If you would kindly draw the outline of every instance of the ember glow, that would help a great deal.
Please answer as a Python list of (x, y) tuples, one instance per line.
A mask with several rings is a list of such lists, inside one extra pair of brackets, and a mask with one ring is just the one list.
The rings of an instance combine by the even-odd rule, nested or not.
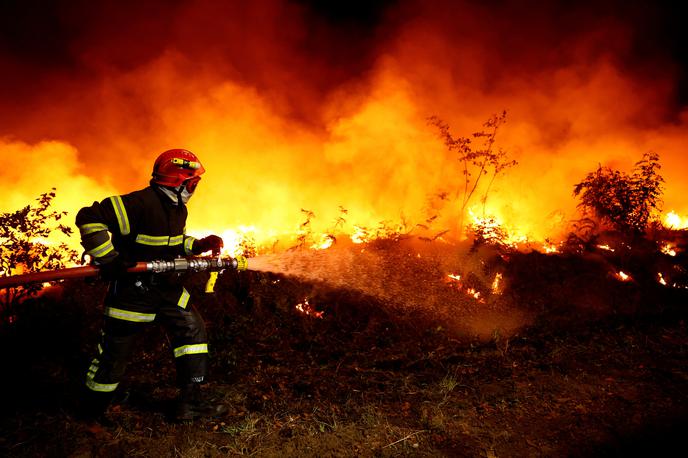
[(359, 244), (364, 243), (370, 240), (369, 236), (366, 230), (358, 226), (354, 225), (353, 232), (350, 237), (353, 243)]
[(598, 247), (596, 248), (607, 251), (614, 252), (615, 250), (608, 245), (606, 244), (601, 244), (596, 246)]
[(631, 276), (622, 271), (620, 271), (615, 274), (616, 278), (622, 281), (627, 282), (625, 281), (630, 281), (632, 280)]
[(559, 249), (557, 245), (556, 244), (545, 242), (542, 246), (543, 249), (545, 253), (558, 253)]
[(295, 308), (296, 310), (305, 315), (314, 317), (315, 318), (320, 318), (322, 319), (324, 315), (324, 311), (318, 311), (313, 308), (311, 304), (310, 305), (307, 297), (304, 301), (296, 305)]
[(335, 237), (329, 234), (324, 234), (320, 236), (319, 241), (311, 245), (310, 248), (313, 249), (323, 250), (328, 248), (332, 246), (335, 241)]
[(470, 297), (471, 296), (477, 300), (482, 300), (481, 297), (481, 293), (473, 288), (467, 288), (466, 291), (466, 295), (467, 293)]
[(448, 274), (447, 276), (450, 280), (448, 281), (455, 281), (459, 282), (461, 280), (461, 276), (456, 274)]
[[(454, 288), (469, 297), (481, 303), (485, 303), (485, 301), (482, 293), (473, 287), (466, 287), (461, 280), (461, 275), (455, 274), (447, 274), (447, 280), (446, 280), (450, 287)], [(499, 289), (500, 282), (502, 277), (501, 274), (496, 274), (495, 278), (492, 284), (493, 293), (500, 294)]]
[(493, 281), (492, 286), (492, 290), (493, 294), (501, 294), (501, 287), (502, 277), (503, 277), (501, 273), (497, 273)]
[(471, 226), (476, 229), (485, 240), (516, 248), (520, 245), (528, 242), (528, 236), (524, 234), (519, 234), (516, 229), (509, 227), (499, 218), (493, 215), (489, 216), (484, 214), (480, 217), (473, 209), (469, 209), (469, 215), (471, 219)]
[(677, 254), (676, 247), (669, 243), (665, 243), (660, 248), (661, 252), (670, 256), (675, 257)]

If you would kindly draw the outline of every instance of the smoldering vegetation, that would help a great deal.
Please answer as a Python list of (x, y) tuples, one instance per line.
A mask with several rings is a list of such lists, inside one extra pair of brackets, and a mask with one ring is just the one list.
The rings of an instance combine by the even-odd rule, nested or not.
[[(117, 455), (135, 451), (148, 454), (294, 456), (331, 453), (337, 456), (457, 455), (528, 454), (534, 447), (546, 454), (586, 454), (629, 451), (623, 437), (633, 437), (635, 449), (653, 451), (676, 445), (675, 425), (686, 416), (685, 381), (685, 288), (671, 287), (685, 280), (685, 254), (669, 255), (650, 247), (626, 251), (601, 249), (583, 254), (509, 251), (492, 246), (458, 246), (412, 239), (337, 244), (324, 251), (291, 250), (265, 264), (265, 271), (224, 272), (213, 294), (203, 294), (207, 274), (193, 274), (187, 279), (197, 307), (202, 310), (210, 334), (212, 365), (207, 394), (224, 399), (231, 406), (228, 417), (186, 425), (173, 425), (166, 417), (175, 394), (173, 364), (165, 334), (154, 325), (143, 334), (117, 400), (108, 413), (114, 426), (94, 430), (74, 416), (80, 384), (98, 338), (104, 284), (68, 280), (17, 307), (11, 323), (3, 322), (0, 343), (8, 350), (6, 363), (16, 377), (2, 378), (3, 405), (1, 450), (13, 456), (63, 456), (78, 453)], [(667, 286), (656, 281), (656, 268), (677, 272)], [(685, 248), (686, 233), (673, 232), (676, 249)], [(622, 281), (615, 275), (623, 268), (632, 280)], [(502, 280), (496, 289), (493, 282), (499, 272)], [(665, 424), (661, 432), (650, 425)]]
[[(567, 322), (597, 318), (619, 313), (626, 314), (652, 310), (666, 300), (673, 301), (688, 285), (688, 277), (685, 270), (685, 254), (671, 255), (660, 251), (665, 242), (643, 242), (632, 247), (621, 237), (608, 234), (591, 250), (584, 253), (568, 252), (544, 253), (540, 250), (521, 251), (492, 245), (477, 245), (468, 241), (458, 245), (445, 242), (426, 242), (417, 238), (377, 240), (360, 245), (344, 242), (323, 250), (292, 250), (278, 254), (261, 256), (250, 260), (251, 269), (272, 274), (278, 278), (274, 283), (279, 290), (291, 280), (312, 285), (309, 293), (295, 299), (297, 303), (308, 299), (311, 306), (322, 302), (320, 298), (338, 291), (346, 291), (370, 298), (391, 314), (422, 316), (462, 336), (490, 338), (496, 333), (509, 336), (528, 326), (557, 316)], [(663, 237), (672, 238), (680, 253), (685, 245), (685, 231), (666, 231)], [(326, 300), (318, 310), (327, 313)], [(629, 278), (621, 278), (620, 271)]]

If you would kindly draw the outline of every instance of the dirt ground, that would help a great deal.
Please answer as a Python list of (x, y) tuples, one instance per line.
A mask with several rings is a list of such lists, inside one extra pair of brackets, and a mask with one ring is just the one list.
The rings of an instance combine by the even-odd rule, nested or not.
[[(225, 417), (186, 424), (171, 423), (168, 415), (176, 392), (172, 360), (164, 332), (154, 325), (142, 336), (140, 348), (129, 367), (118, 398), (108, 413), (111, 424), (98, 426), (80, 421), (74, 414), (78, 401), (77, 393), (97, 339), (104, 284), (74, 280), (20, 306), (0, 336), (5, 363), (1, 385), (0, 454), (4, 456), (114, 456), (208, 457), (217, 456), (437, 456), (460, 457), (542, 456), (638, 456), (687, 455), (688, 449), (682, 435), (688, 422), (688, 289), (668, 287), (644, 279), (643, 274), (656, 260), (622, 260), (636, 280), (622, 283), (608, 273), (616, 259), (531, 253), (502, 257), (498, 267), (504, 278), (504, 290), (482, 302), (471, 299), (471, 313), (452, 316), (452, 302), (444, 310), (404, 307), (354, 288), (330, 287), (278, 274), (249, 272), (223, 274), (214, 294), (202, 295), (203, 273), (189, 279), (209, 328), (211, 351), (211, 382), (203, 388), (208, 396), (225, 401), (231, 410)], [(456, 324), (464, 320), (479, 321), (481, 309), (486, 317), (512, 312), (528, 318), (526, 324), (477, 333)], [(420, 284), (434, 278), (446, 291), (432, 300), (436, 306), (454, 295), (467, 296), (438, 272), (430, 272), (427, 279), (413, 272), (409, 281)], [(296, 309), (307, 297), (311, 312), (323, 312), (322, 318)], [(684, 259), (670, 261), (683, 268)]]

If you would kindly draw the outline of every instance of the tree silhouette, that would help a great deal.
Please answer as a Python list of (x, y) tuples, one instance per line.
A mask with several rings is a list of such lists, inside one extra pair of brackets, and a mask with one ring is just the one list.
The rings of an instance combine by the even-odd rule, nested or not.
[(581, 201), (578, 206), (582, 208), (585, 213), (591, 213), (604, 222), (611, 224), (613, 228), (623, 233), (636, 236), (644, 234), (653, 215), (661, 209), (661, 196), (663, 192), (662, 184), (664, 180), (658, 171), (661, 167), (657, 153), (648, 152), (644, 154), (641, 160), (636, 162), (630, 175), (623, 172), (599, 165), (597, 170), (588, 174), (583, 180), (575, 185), (573, 194), (580, 197)]
[[(72, 235), (72, 229), (60, 223), (61, 219), (68, 213), (49, 210), (55, 195), (55, 187), (49, 192), (41, 194), (36, 200), (37, 204), (29, 205), (17, 211), (5, 213), (0, 213), (0, 275), (4, 276), (62, 268), (68, 264), (78, 262), (78, 253), (74, 250), (69, 248), (65, 243), (55, 244), (48, 243), (48, 239), (51, 233), (56, 230), (68, 236)], [(33, 284), (11, 288), (6, 288), (0, 292), (0, 316), (4, 318), (11, 313), (13, 306), (23, 299), (34, 294), (42, 288), (42, 284)]]

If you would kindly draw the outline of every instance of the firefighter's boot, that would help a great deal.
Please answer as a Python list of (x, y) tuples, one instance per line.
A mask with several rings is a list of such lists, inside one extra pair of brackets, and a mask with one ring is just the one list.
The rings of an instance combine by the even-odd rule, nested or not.
[(191, 421), (197, 418), (209, 418), (224, 415), (228, 411), (227, 406), (221, 403), (214, 402), (204, 399), (198, 383), (192, 383), (181, 387), (179, 397), (175, 409), (174, 418), (178, 421)]
[(77, 412), (77, 418), (88, 423), (99, 423), (105, 426), (111, 426), (112, 422), (105, 415), (108, 408), (113, 398), (112, 393), (107, 393), (95, 392), (88, 389), (84, 388), (81, 394)]

